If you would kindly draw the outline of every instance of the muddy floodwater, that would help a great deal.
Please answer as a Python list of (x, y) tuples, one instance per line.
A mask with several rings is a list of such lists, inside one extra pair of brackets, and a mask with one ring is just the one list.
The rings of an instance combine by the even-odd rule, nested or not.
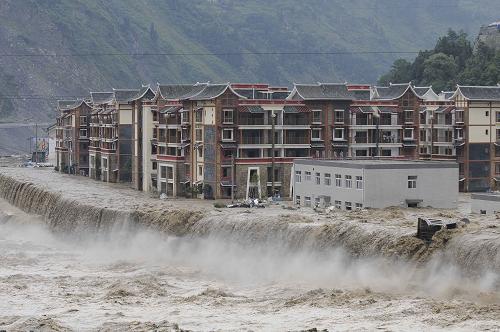
[(372, 259), (351, 259), (340, 250), (320, 254), (310, 251), (287, 252), (271, 246), (244, 246), (215, 238), (195, 239), (169, 237), (146, 231), (132, 233), (120, 228), (105, 236), (77, 237), (57, 235), (50, 232), (42, 221), (0, 201), (0, 330), (15, 331), (122, 331), (126, 330), (145, 331), (153, 330), (166, 331), (181, 329), (200, 331), (216, 330), (227, 331), (296, 331), (314, 328), (332, 331), (458, 330), (500, 330), (500, 305), (497, 275), (494, 271), (469, 279), (450, 266), (444, 267), (438, 264), (419, 267), (392, 260)]

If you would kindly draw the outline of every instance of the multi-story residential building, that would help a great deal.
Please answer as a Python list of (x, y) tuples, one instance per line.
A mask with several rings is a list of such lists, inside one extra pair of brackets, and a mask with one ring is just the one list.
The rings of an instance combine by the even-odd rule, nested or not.
[(142, 134), (141, 130), (142, 122), (142, 99), (152, 98), (154, 94), (149, 87), (145, 86), (140, 89), (115, 89), (111, 92), (91, 92), (91, 98), (93, 110), (91, 118), (90, 177), (107, 182), (131, 182), (135, 188), (141, 188), (142, 176)]
[(118, 111), (119, 126), (118, 135), (118, 153), (120, 172), (119, 177), (120, 181), (131, 182), (134, 189), (142, 190), (143, 174), (142, 164), (143, 156), (143, 103), (154, 98), (155, 94), (149, 86), (143, 86), (139, 89), (113, 89), (114, 95), (114, 102)]
[(310, 111), (310, 116), (305, 119), (305, 124), (311, 129), (311, 142), (310, 151), (304, 151), (304, 157), (312, 156), (320, 158), (332, 158), (338, 156), (349, 156), (348, 146), (349, 140), (349, 107), (355, 98), (355, 93), (348, 90), (347, 84), (335, 84), (319, 83), (317, 84), (295, 84), (289, 98), (290, 100), (302, 100)]
[(89, 117), (91, 108), (85, 100), (60, 100), (58, 104), (59, 115), (56, 122), (56, 167), (61, 172), (76, 174), (88, 174), (89, 166), (88, 154), (89, 140), (88, 136), (89, 132)]
[(500, 86), (458, 86), (453, 98), (456, 109), (456, 131), (457, 155), (460, 166), (460, 190), (465, 191), (484, 191), (490, 189), (499, 189), (500, 175)]
[(289, 196), (292, 188), (292, 163), (299, 159), (364, 159), (368, 158), (441, 159), (460, 161), (460, 190), (475, 191), (498, 187), (497, 183), (500, 179), (500, 112), (500, 87), (459, 87), (453, 95), (449, 92), (435, 93), (431, 87), (415, 87), (410, 84), (391, 84), (385, 87), (339, 83), (295, 84), (291, 92), (285, 87), (273, 87), (266, 84), (221, 84), (197, 83), (160, 85), (154, 93), (148, 86), (137, 89), (92, 93), (89, 101), (60, 101), (57, 131), (57, 166), (62, 171), (88, 174), (95, 179), (112, 182), (130, 182), (134, 188), (145, 191), (156, 190), (170, 197), (186, 196), (211, 198)]
[(116, 132), (116, 119), (111, 116), (112, 109), (111, 105), (113, 97), (113, 92), (90, 92), (92, 108), (90, 126), (89, 166), (89, 176), (96, 180), (110, 181), (110, 169), (109, 162), (110, 156), (114, 154), (116, 150), (116, 143), (113, 138)]
[(350, 210), (365, 208), (382, 208), (393, 206), (451, 208), (456, 207), (458, 199), (458, 166), (456, 162), (431, 161), (387, 160), (299, 160), (294, 162), (294, 202), (300, 205), (311, 206), (334, 206), (339, 209)]
[[(385, 149), (386, 152), (382, 151), (382, 155), (394, 157), (403, 157), (412, 159), (416, 159), (420, 156), (418, 152), (420, 109), (424, 98), (418, 94), (409, 82), (404, 84), (391, 84), (386, 87), (374, 87), (372, 93), (372, 101), (383, 101), (389, 103), (389, 105), (384, 105), (380, 108), (380, 122), (385, 124), (383, 130), (380, 134), (379, 141), (381, 140), (390, 143), (390, 148)], [(363, 141), (368, 134), (364, 129), (358, 135), (358, 131), (353, 132), (355, 142), (358, 136)], [(367, 153), (362, 152), (361, 156)]]
[(456, 159), (457, 136), (459, 133), (455, 128), (460, 121), (457, 117), (453, 102), (441, 97), (434, 92), (430, 86), (428, 87), (415, 87), (414, 90), (423, 100), (420, 107), (419, 152), (420, 159)]

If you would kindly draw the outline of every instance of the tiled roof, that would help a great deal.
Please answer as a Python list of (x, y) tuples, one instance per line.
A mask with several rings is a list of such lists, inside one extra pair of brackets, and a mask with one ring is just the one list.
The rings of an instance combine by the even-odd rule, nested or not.
[(112, 92), (91, 92), (91, 100), (94, 105), (101, 104), (106, 104), (112, 102), (112, 101), (114, 97), (114, 93)]
[(229, 87), (229, 84), (216, 84), (212, 85), (208, 85), (198, 94), (188, 99), (193, 100), (208, 100), (213, 99), (219, 96), (225, 92)]
[(302, 99), (307, 100), (354, 100), (354, 94), (348, 91), (347, 84), (343, 83), (338, 84), (328, 83), (319, 83), (317, 84), (295, 84), (294, 89)]
[(188, 99), (198, 94), (206, 88), (206, 84), (197, 84), (193, 85), (183, 84), (173, 84), (171, 85), (158, 85), (159, 92), (162, 98), (168, 100), (179, 100)]
[(58, 103), (58, 108), (61, 110), (69, 110), (74, 109), (82, 105), (85, 101), (81, 99), (76, 99), (78, 100), (59, 100)]
[(418, 96), (422, 98), (429, 90), (432, 90), (432, 87), (430, 86), (426, 87), (413, 87), (413, 89)]
[(355, 100), (370, 100), (370, 94), (371, 96), (370, 90), (352, 90), (351, 93), (352, 93)]
[(500, 86), (458, 86), (458, 89), (466, 99), (473, 100), (500, 100)]
[(132, 101), (135, 100), (140, 91), (139, 89), (113, 89), (115, 96), (115, 100), (119, 103), (127, 103)]
[(412, 88), (409, 82), (405, 84), (390, 84), (389, 86), (385, 87), (375, 87), (376, 94), (374, 99), (392, 100), (400, 98), (408, 89), (412, 89)]

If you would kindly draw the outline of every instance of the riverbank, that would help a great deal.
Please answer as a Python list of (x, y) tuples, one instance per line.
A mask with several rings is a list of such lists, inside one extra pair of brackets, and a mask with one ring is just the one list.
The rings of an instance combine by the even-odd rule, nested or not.
[[(500, 328), (500, 292), (498, 262), (499, 236), (495, 218), (486, 219), (468, 214), (468, 198), (464, 195), (458, 210), (417, 209), (413, 210), (395, 208), (352, 212), (317, 212), (310, 209), (290, 210), (281, 206), (273, 206), (263, 209), (215, 209), (212, 201), (184, 200), (161, 200), (129, 189), (122, 185), (95, 182), (86, 178), (58, 174), (48, 169), (1, 168), (0, 173), (0, 243), (0, 293), (4, 296), (0, 306), (0, 330), (91, 331), (177, 331), (181, 328), (196, 331), (216, 330), (233, 331), (277, 330), (302, 331), (314, 328), (339, 331), (366, 330), (496, 330)], [(414, 237), (418, 215), (457, 219), (467, 215), (471, 222), (455, 231), (440, 233), (430, 247)]]
[[(91, 180), (87, 178), (60, 174), (48, 169), (1, 168), (0, 173), (0, 196), (13, 205), (28, 213), (41, 216), (53, 231), (76, 234), (107, 233), (117, 229), (146, 229), (172, 236), (204, 238), (208, 236), (250, 245), (257, 243), (270, 244), (295, 250), (301, 249), (326, 250), (340, 247), (353, 257), (381, 256), (425, 263), (437, 255), (467, 272), (481, 273), (487, 270), (500, 271), (500, 238), (499, 223), (496, 217), (471, 215), (467, 196), (462, 196), (459, 207), (455, 210), (390, 208), (381, 210), (345, 211), (315, 211), (309, 208), (293, 209), (291, 203), (286, 202), (263, 209), (215, 209), (212, 201), (189, 199), (178, 199), (160, 200), (145, 193), (135, 191), (122, 184), (110, 184)], [(465, 217), (470, 220), (467, 224), (460, 222), (457, 230), (439, 232), (430, 246), (415, 237), (418, 216), (449, 219), (458, 221)]]

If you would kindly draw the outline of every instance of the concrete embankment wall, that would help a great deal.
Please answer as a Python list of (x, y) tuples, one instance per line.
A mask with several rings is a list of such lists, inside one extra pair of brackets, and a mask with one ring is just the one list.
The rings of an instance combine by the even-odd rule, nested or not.
[(31, 183), (0, 174), (0, 196), (14, 206), (28, 213), (42, 216), (51, 229), (57, 232), (70, 232), (75, 234), (104, 233), (126, 226), (128, 231), (137, 228), (144, 228), (160, 232), (167, 235), (196, 238), (209, 236), (224, 241), (230, 241), (243, 245), (251, 245), (262, 244), (295, 250), (305, 249), (319, 251), (341, 248), (352, 256), (358, 257), (381, 256), (425, 263), (438, 254), (450, 262), (468, 271), (476, 272), (486, 269), (500, 270), (500, 245), (498, 238), (480, 239), (473, 234), (446, 232), (438, 235), (433, 243), (429, 246), (409, 233), (392, 228), (349, 221), (322, 223), (306, 223), (294, 222), (293, 214), (288, 218), (269, 218), (264, 215), (256, 216), (238, 211), (215, 213), (205, 213), (180, 209), (132, 209), (127, 211), (117, 210), (107, 207), (98, 207), (69, 199)]

